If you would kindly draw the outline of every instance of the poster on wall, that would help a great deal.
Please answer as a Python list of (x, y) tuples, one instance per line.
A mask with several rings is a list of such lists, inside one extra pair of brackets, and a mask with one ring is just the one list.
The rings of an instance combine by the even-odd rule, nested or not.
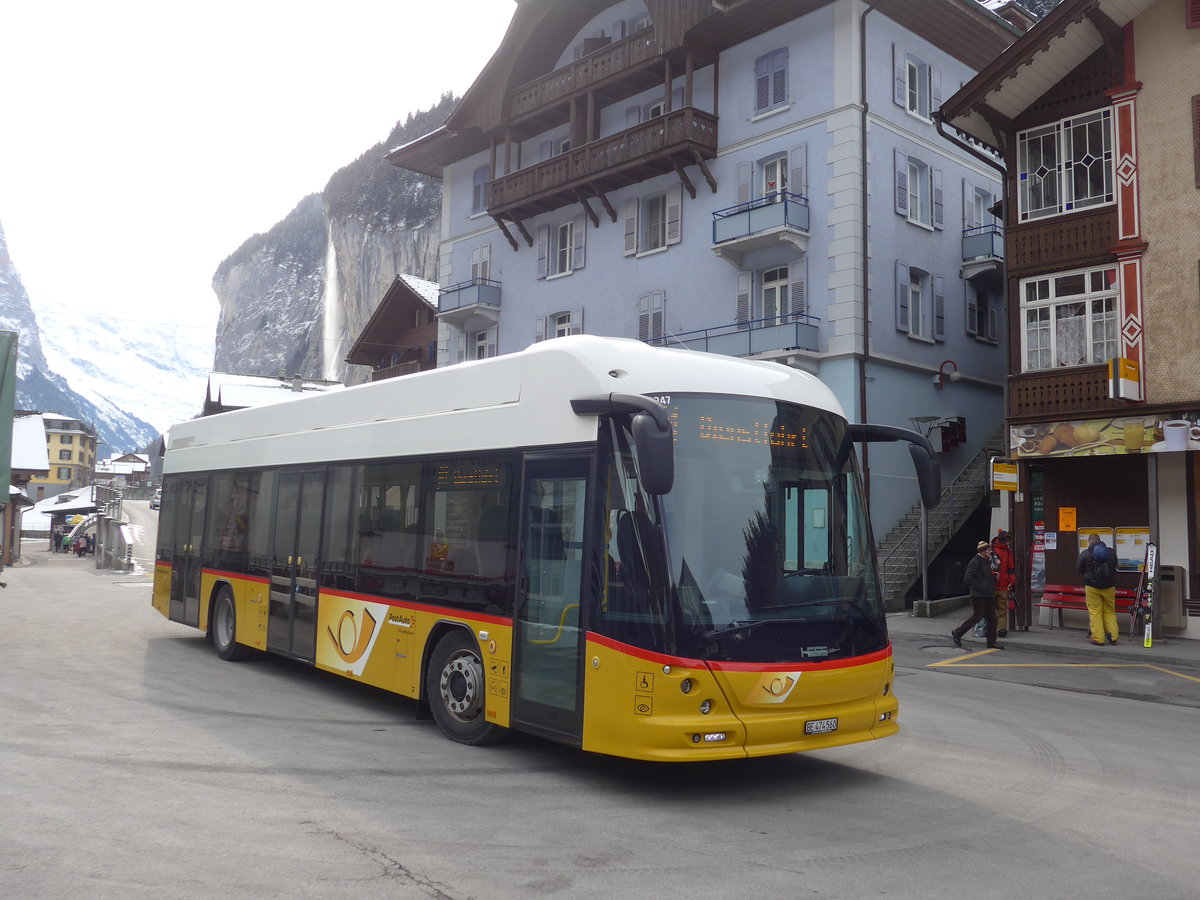
[(1172, 416), (1136, 415), (1078, 421), (1054, 422), (1011, 426), (1009, 437), (1010, 455), (1016, 458), (1127, 455), (1200, 449), (1200, 413), (1189, 413)]
[(1034, 523), (1034, 531), (1031, 552), (1031, 588), (1036, 591), (1043, 591), (1046, 585), (1045, 554), (1045, 524), (1042, 520)]
[(1140, 527), (1127, 526), (1115, 528), (1115, 546), (1118, 563), (1118, 571), (1143, 571), (1147, 545), (1150, 541), (1150, 531), (1148, 527)]

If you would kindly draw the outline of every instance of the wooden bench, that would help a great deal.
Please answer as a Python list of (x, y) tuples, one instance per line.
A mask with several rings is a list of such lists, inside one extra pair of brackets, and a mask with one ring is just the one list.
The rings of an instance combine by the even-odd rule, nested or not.
[[(1063, 610), (1087, 611), (1085, 588), (1081, 585), (1062, 585), (1046, 584), (1041, 599), (1035, 606), (1058, 610), (1058, 627), (1063, 627)], [(1137, 592), (1132, 589), (1117, 589), (1115, 601), (1115, 610), (1118, 615), (1130, 613)], [(1052, 620), (1050, 627), (1055, 627)]]

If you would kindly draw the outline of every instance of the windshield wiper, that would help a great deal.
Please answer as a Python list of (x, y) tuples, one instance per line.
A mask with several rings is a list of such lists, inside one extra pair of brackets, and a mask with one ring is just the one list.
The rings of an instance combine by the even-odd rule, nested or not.
[(748, 632), (762, 625), (769, 624), (805, 624), (804, 620), (794, 619), (762, 619), (746, 622), (734, 622), (726, 627), (703, 632), (700, 637), (705, 640), (710, 640), (735, 634)]

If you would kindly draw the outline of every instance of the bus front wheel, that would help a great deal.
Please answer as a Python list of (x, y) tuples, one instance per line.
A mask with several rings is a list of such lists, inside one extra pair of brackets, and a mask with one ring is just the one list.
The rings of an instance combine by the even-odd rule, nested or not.
[(227, 587), (221, 587), (216, 596), (211, 616), (211, 636), (218, 656), (227, 661), (236, 661), (246, 658), (247, 653), (246, 648), (236, 642), (236, 610), (232, 591)]
[(433, 717), (446, 736), (458, 742), (470, 745), (486, 744), (501, 739), (506, 732), (502, 727), (485, 721), (485, 680), (482, 661), (474, 642), (460, 629), (447, 634), (439, 640), (430, 657), (427, 670), (427, 693)]

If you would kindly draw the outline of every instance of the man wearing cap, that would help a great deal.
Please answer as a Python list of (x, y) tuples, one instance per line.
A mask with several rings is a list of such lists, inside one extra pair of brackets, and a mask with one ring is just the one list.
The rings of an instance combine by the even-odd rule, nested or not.
[(986, 620), (986, 640), (988, 649), (1002, 649), (1003, 645), (997, 642), (997, 625), (995, 599), (996, 577), (991, 566), (991, 545), (986, 541), (980, 541), (977, 545), (977, 552), (968, 563), (963, 578), (963, 586), (969, 593), (973, 609), (972, 615), (957, 629), (950, 633), (955, 647), (962, 648), (961, 638), (977, 621)]
[(991, 545), (992, 552), (991, 563), (993, 570), (996, 574), (996, 583), (994, 595), (997, 619), (997, 635), (1004, 638), (1007, 634), (1007, 629), (1009, 610), (1009, 595), (1010, 587), (1015, 584), (1015, 565), (1007, 531), (1000, 529), (992, 540)]
[(1095, 532), (1088, 535), (1088, 546), (1081, 553), (1077, 561), (1077, 571), (1083, 575), (1086, 603), (1089, 614), (1089, 641), (1094, 645), (1103, 646), (1105, 635), (1111, 644), (1118, 644), (1119, 628), (1115, 611), (1115, 587), (1116, 561), (1113, 553)]

